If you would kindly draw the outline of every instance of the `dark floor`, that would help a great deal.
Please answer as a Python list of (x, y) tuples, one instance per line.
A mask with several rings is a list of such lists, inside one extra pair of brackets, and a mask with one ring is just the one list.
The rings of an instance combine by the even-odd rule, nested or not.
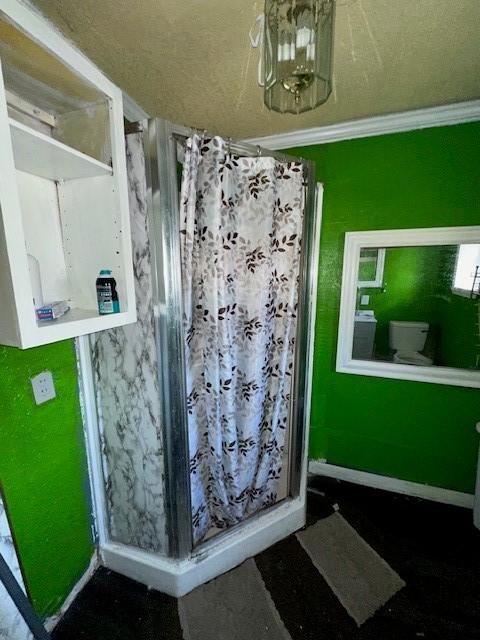
[[(423, 638), (431, 640), (480, 640), (480, 532), (473, 528), (471, 511), (317, 477), (310, 483), (313, 489), (325, 494), (309, 493), (308, 525), (333, 512), (332, 505), (338, 504), (342, 514), (365, 540), (377, 551), (406, 582), (406, 586), (359, 629), (316, 569), (295, 537), (291, 536), (258, 555), (255, 560), (278, 611), (293, 640), (353, 639), (370, 640), (405, 640)], [(161, 639), (182, 640), (175, 599), (154, 591), (105, 569), (99, 569), (71, 607), (53, 634), (53, 640), (140, 640)]]

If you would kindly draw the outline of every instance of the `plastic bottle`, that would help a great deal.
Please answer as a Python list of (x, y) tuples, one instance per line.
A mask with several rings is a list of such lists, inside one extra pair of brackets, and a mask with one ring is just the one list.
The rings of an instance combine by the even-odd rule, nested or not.
[(102, 269), (96, 281), (96, 289), (99, 314), (103, 315), (117, 313), (120, 311), (118, 296), (115, 279), (111, 276), (112, 271), (108, 269)]
[(42, 307), (44, 303), (43, 296), (39, 263), (37, 259), (31, 254), (27, 254), (31, 285), (33, 298), (34, 308), (38, 309)]

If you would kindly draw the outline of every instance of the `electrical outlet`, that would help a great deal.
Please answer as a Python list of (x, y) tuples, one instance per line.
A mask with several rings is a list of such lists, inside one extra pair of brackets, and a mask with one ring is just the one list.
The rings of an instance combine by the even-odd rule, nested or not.
[(36, 404), (39, 405), (55, 398), (56, 396), (52, 373), (49, 371), (44, 371), (30, 379)]

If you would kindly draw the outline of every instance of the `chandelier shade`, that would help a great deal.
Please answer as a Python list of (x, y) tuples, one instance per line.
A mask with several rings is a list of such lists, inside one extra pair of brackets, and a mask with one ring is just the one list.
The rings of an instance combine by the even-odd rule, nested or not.
[(264, 62), (265, 84), (264, 102), (269, 109), (282, 113), (299, 113), (313, 109), (326, 101), (331, 93), (332, 83), (332, 59), (335, 0), (265, 0)]

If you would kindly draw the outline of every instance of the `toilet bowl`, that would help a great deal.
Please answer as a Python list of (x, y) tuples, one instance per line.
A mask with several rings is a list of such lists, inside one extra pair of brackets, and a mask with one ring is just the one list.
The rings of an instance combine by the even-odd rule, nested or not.
[(429, 324), (424, 322), (390, 321), (389, 326), (389, 347), (395, 351), (393, 358), (393, 363), (421, 366), (431, 366), (434, 361), (419, 352), (424, 348), (429, 328)]
[(396, 352), (393, 357), (393, 363), (406, 364), (420, 366), (432, 366), (433, 360), (417, 352), (413, 352), (409, 353), (405, 352)]

